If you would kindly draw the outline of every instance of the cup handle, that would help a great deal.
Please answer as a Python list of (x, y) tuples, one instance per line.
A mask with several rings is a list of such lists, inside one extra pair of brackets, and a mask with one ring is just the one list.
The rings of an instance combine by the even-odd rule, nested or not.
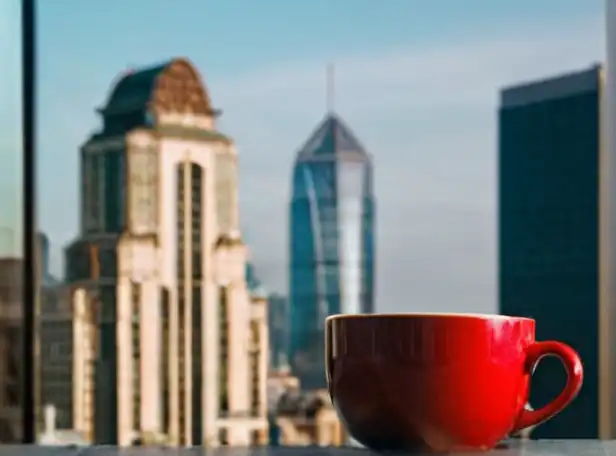
[(561, 393), (552, 401), (545, 406), (537, 410), (523, 410), (515, 423), (514, 428), (512, 432), (516, 432), (526, 428), (540, 424), (548, 420), (563, 410), (577, 395), (583, 383), (583, 368), (581, 360), (578, 354), (570, 347), (564, 343), (553, 341), (546, 341), (544, 342), (536, 342), (529, 346), (526, 353), (526, 369), (532, 374), (536, 366), (544, 356), (555, 356), (560, 359), (567, 373), (567, 382)]

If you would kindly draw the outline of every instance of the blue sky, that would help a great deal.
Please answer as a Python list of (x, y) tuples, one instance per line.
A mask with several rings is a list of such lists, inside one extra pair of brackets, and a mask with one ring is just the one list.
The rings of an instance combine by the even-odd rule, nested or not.
[[(39, 200), (41, 224), (53, 241), (52, 263), (59, 270), (62, 258), (61, 247), (77, 234), (77, 173), (78, 146), (99, 123), (92, 109), (104, 103), (111, 83), (123, 69), (154, 63), (175, 56), (188, 56), (198, 67), (215, 104), (225, 111), (219, 127), (236, 139), (241, 159), (242, 225), (260, 275), (271, 289), (286, 290), (286, 211), (293, 154), (325, 113), (325, 65), (332, 60), (336, 65), (336, 108), (374, 155), (378, 204), (378, 310), (446, 310), (491, 311), (495, 309), (496, 193), (495, 118), (498, 90), (503, 85), (585, 67), (603, 58), (603, 1), (595, 0), (496, 1), (492, 0), (314, 0), (309, 2), (230, 0), (220, 1), (184, 0), (180, 2), (142, 0), (94, 2), (66, 0), (39, 2)], [(1, 169), (2, 183), (14, 181), (16, 160)], [(2, 150), (14, 148), (2, 138)], [(1, 110), (3, 129), (9, 115)], [(3, 213), (0, 226), (11, 225)]]
[(22, 203), (21, 156), (20, 152), (22, 148), (21, 121), (21, 73), (20, 2), (16, 1), (8, 2), (0, 2), (0, 55), (4, 59), (0, 76), (0, 210), (0, 256), (17, 255), (21, 253), (21, 211)]

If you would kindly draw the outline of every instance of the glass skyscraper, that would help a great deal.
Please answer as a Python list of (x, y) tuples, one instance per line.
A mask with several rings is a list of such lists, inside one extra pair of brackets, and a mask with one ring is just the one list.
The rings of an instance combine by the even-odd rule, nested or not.
[(373, 170), (370, 156), (351, 131), (337, 115), (329, 113), (297, 154), (293, 169), (292, 184), (292, 199), (290, 205), (290, 334), (289, 361), (303, 388), (316, 388), (325, 386), (324, 365), (324, 319), (329, 315), (341, 313), (372, 313), (374, 308), (374, 283), (375, 205), (373, 193)]
[[(535, 429), (531, 435), (536, 438), (610, 438), (614, 435), (609, 425), (611, 410), (608, 381), (610, 336), (612, 322), (605, 318), (613, 275), (605, 260), (605, 254), (611, 250), (610, 234), (604, 227), (613, 196), (606, 190), (614, 170), (609, 166), (603, 141), (604, 70), (598, 65), (584, 70), (507, 88), (501, 92), (499, 119), (499, 296), (501, 313), (535, 318), (537, 340), (559, 340), (571, 345), (580, 355), (584, 364), (584, 386), (575, 401), (560, 414)], [(548, 358), (539, 363), (533, 375), (530, 396), (531, 407), (537, 409), (555, 398), (565, 385), (566, 375), (558, 360)]]

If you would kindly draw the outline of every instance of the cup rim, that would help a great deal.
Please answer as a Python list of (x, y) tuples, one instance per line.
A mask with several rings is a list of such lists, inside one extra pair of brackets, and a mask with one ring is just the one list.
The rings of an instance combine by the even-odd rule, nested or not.
[(474, 319), (496, 321), (521, 321), (534, 322), (534, 319), (525, 317), (512, 316), (497, 314), (469, 313), (441, 312), (402, 312), (400, 313), (344, 314), (339, 314), (328, 316), (325, 321), (330, 321), (340, 319), (368, 319), (399, 318), (409, 319), (418, 318), (435, 318), (444, 319), (448, 318), (461, 319)]

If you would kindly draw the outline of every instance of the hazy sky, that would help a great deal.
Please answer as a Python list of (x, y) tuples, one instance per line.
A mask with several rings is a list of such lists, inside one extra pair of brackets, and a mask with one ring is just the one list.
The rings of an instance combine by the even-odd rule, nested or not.
[[(200, 69), (215, 105), (225, 111), (219, 127), (236, 139), (241, 159), (241, 222), (260, 277), (271, 290), (286, 291), (286, 266), (287, 212), (291, 165), (295, 152), (325, 113), (325, 63), (336, 63), (336, 108), (374, 156), (377, 205), (377, 311), (491, 311), (495, 310), (496, 220), (496, 104), (500, 86), (583, 67), (603, 58), (602, 0), (495, 1), (491, 0), (323, 0), (301, 1), (267, 0), (183, 1), (154, 0), (106, 1), (60, 0), (39, 2), (38, 56), (39, 60), (39, 198), (41, 223), (54, 245), (52, 262), (59, 271), (63, 246), (77, 234), (77, 181), (78, 147), (99, 122), (93, 110), (104, 103), (111, 83), (123, 69), (187, 55)], [(2, 167), (0, 183), (14, 183), (15, 168)], [(1, 134), (0, 152), (13, 146)], [(3, 130), (7, 114), (0, 110)]]
[(21, 117), (22, 113), (21, 106), (21, 49), (20, 2), (16, 0), (0, 0), (0, 57), (2, 61), (0, 76), (0, 256), (15, 255), (21, 254), (22, 234), (21, 226), (22, 208), (22, 167), (21, 154), (22, 148)]

